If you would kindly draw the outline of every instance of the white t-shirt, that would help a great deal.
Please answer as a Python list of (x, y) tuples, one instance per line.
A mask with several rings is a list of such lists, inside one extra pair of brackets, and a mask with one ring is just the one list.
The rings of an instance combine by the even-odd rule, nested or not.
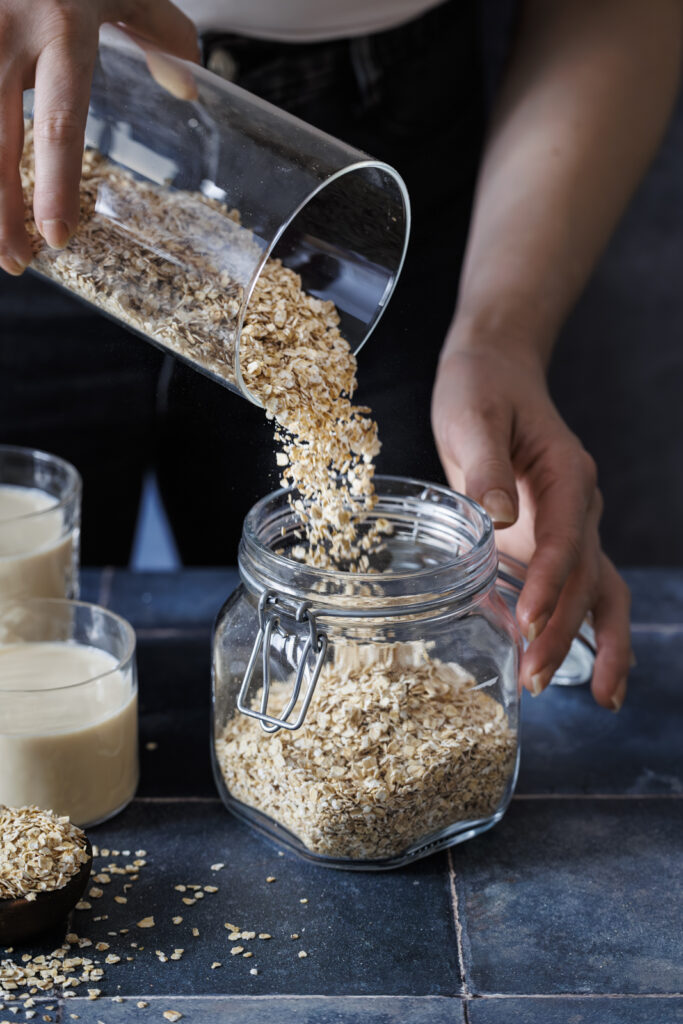
[(444, 0), (175, 0), (176, 4), (194, 21), (200, 32), (230, 32), (251, 37), (288, 42), (306, 42), (369, 34), (398, 26), (439, 5)]

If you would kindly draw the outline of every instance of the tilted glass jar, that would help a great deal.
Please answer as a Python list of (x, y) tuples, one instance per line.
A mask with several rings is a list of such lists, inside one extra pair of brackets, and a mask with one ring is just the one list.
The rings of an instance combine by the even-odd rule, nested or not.
[[(142, 51), (111, 26), (104, 29), (94, 71), (86, 129), (79, 230), (64, 250), (49, 249), (37, 236), (31, 270), (52, 280), (161, 348), (257, 404), (262, 404), (244, 381), (245, 346), (244, 319), (253, 297), (264, 294), (259, 283), (271, 258), (300, 275), (303, 290), (318, 300), (333, 301), (340, 318), (340, 328), (354, 353), (360, 349), (387, 306), (403, 264), (410, 227), (410, 206), (404, 182), (393, 168), (344, 143), (203, 68), (165, 55), (154, 54), (155, 67), (163, 67), (164, 88), (150, 74)], [(28, 141), (33, 113), (33, 92), (26, 92), (24, 103)], [(27, 155), (22, 170), (27, 195), (32, 189), (33, 168)]]
[(518, 666), (522, 643), (513, 615), (496, 588), (498, 563), (491, 520), (476, 503), (443, 487), (396, 477), (377, 477), (378, 502), (370, 517), (385, 519), (391, 528), (383, 547), (373, 558), (373, 574), (318, 570), (289, 558), (297, 524), (283, 489), (257, 503), (246, 518), (239, 553), (241, 584), (218, 615), (213, 648), (213, 763), (217, 787), (229, 810), (304, 857), (332, 867), (370, 869), (395, 867), (477, 834), (499, 821), (511, 797), (518, 766)]

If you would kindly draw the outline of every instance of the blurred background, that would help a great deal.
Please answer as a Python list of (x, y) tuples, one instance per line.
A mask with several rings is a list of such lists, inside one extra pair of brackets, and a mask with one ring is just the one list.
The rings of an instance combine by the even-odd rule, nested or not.
[[(602, 532), (606, 551), (619, 566), (683, 564), (683, 540), (677, 524), (683, 519), (683, 287), (683, 99), (679, 102), (661, 149), (557, 343), (550, 374), (552, 393), (563, 416), (597, 461), (605, 504)], [(186, 391), (189, 371), (179, 372), (170, 360), (49, 285), (30, 276), (14, 279), (0, 275), (0, 440), (5, 443), (38, 444), (81, 465), (83, 459), (97, 469), (99, 494), (84, 494), (84, 564), (126, 564), (132, 543), (133, 568), (174, 568), (180, 559), (160, 497), (154, 465), (154, 444), (140, 445), (140, 438), (152, 438), (170, 392)], [(195, 554), (191, 544), (183, 553), (184, 562), (234, 563), (241, 519), (252, 503), (277, 484), (271, 437), (261, 411), (209, 381), (202, 381), (170, 425), (173, 442), (155, 459), (161, 479), (178, 478), (175, 514), (200, 536), (210, 518), (225, 516), (225, 532), (209, 553)], [(485, 93), (490, 103), (506, 59), (514, 20), (514, 5), (507, 0), (484, 0), (480, 8)], [(387, 399), (374, 406), (381, 432), (393, 416), (410, 422), (428, 416), (428, 394), (411, 395), (412, 409), (405, 406), (390, 359), (384, 360), (380, 385)], [(93, 376), (87, 358), (97, 351), (97, 373), (108, 383), (107, 400), (92, 402)], [(61, 427), (64, 395), (82, 409), (77, 432)], [(359, 357), (359, 381), (374, 375), (372, 346), (386, 344), (377, 337)], [(394, 445), (381, 455), (378, 470), (401, 472), (401, 453)], [(229, 460), (219, 456), (213, 438), (219, 428), (235, 437)], [(187, 440), (196, 475), (186, 476), (187, 464), (174, 464), (174, 449)], [(141, 495), (135, 487), (122, 494), (121, 480), (131, 477), (144, 481)], [(425, 453), (425, 475), (439, 473), (433, 452)], [(422, 330), (442, 333), (444, 324), (426, 319)], [(395, 323), (403, 316), (399, 285), (395, 296)], [(251, 471), (256, 461), (264, 468), (255, 483)], [(131, 526), (115, 533), (110, 525), (124, 520)], [(420, 359), (420, 336), (415, 336), (415, 359)]]

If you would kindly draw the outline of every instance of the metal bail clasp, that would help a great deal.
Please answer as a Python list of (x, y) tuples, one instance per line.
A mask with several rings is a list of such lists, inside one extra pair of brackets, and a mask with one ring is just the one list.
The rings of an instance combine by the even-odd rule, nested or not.
[[(277, 593), (266, 591), (261, 596), (259, 602), (259, 629), (237, 699), (237, 707), (242, 714), (259, 720), (263, 731), (274, 734), (282, 728), (292, 731), (299, 729), (304, 721), (318, 681), (327, 650), (328, 639), (326, 633), (318, 630), (315, 611), (311, 609), (310, 602), (303, 601), (291, 609), (279, 602)], [(267, 714), (271, 683), (270, 674), (270, 650), (273, 630), (280, 625), (282, 616), (292, 619), (297, 623), (308, 622), (309, 634), (302, 651), (291, 696), (279, 717)], [(262, 667), (263, 685), (259, 711), (248, 705), (247, 698), (259, 655), (262, 654)], [(313, 651), (317, 657), (305, 690), (301, 707), (295, 721), (290, 722), (289, 718), (298, 702), (304, 680), (308, 658)]]

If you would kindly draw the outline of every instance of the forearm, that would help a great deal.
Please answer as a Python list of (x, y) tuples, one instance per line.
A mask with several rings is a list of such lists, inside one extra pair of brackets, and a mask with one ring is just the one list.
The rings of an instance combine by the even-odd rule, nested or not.
[(457, 308), (456, 329), (451, 331), (447, 346), (501, 344), (548, 358), (557, 330), (583, 287), (605, 243), (660, 142), (676, 96), (683, 43), (683, 2), (674, 0), (527, 0), (523, 10), (518, 38), (494, 117), (483, 160)]

